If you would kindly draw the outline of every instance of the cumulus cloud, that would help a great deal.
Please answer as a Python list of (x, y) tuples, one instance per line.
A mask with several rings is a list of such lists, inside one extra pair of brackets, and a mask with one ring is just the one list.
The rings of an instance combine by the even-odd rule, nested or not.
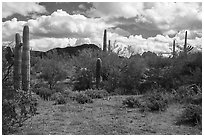
[(28, 16), (29, 14), (38, 13), (44, 13), (46, 12), (46, 8), (42, 6), (35, 2), (3, 2), (2, 5), (2, 17), (5, 18), (12, 15), (17, 13), (18, 14), (25, 16)]
[[(170, 54), (172, 51), (172, 45), (174, 38), (176, 41), (176, 43), (179, 48), (175, 49), (178, 51), (183, 48), (184, 43), (184, 39), (178, 35), (174, 37), (170, 38), (167, 34), (166, 36), (160, 35), (156, 35), (155, 37), (143, 38), (142, 35), (131, 35), (127, 37), (122, 36), (115, 33), (108, 33), (108, 39), (111, 39), (112, 47), (114, 47), (114, 45), (118, 45), (117, 49), (114, 51), (117, 51), (119, 47), (120, 48), (126, 51), (128, 46), (130, 46), (133, 50), (136, 53), (140, 53), (140, 54), (147, 51), (151, 51), (157, 53), (157, 54), (162, 53), (166, 53)], [(193, 39), (192, 40), (189, 36), (188, 40), (188, 44), (192, 46), (193, 46), (195, 51), (201, 50), (202, 46), (202, 38), (195, 37), (197, 38)], [(125, 51), (127, 53), (125, 53), (128, 57), (129, 52)], [(124, 52), (122, 52), (123, 55)], [(190, 31), (189, 33), (191, 33)]]
[[(144, 3), (139, 2), (127, 3), (108, 3), (102, 2), (104, 3), (93, 3), (93, 8), (86, 13), (92, 17), (100, 17), (106, 19), (107, 22), (112, 23), (118, 27), (129, 32), (129, 33), (134, 34), (140, 35), (141, 34), (146, 38), (150, 36), (155, 36), (158, 34), (163, 34), (173, 36), (179, 31), (188, 29), (189, 30), (202, 30), (202, 3), (198, 2), (192, 3), (194, 2), (184, 3), (163, 2), (161, 3), (157, 2), (151, 3), (146, 2)], [(130, 21), (132, 23), (126, 23)], [(131, 20), (134, 19), (134, 21)]]
[(68, 46), (72, 46), (76, 43), (76, 39), (75, 38), (71, 39), (65, 38), (42, 38), (38, 39), (32, 39), (30, 42), (30, 46), (32, 50), (42, 51), (46, 51), (57, 47), (63, 48)]
[(76, 45), (89, 44), (91, 44), (91, 40), (88, 38), (80, 38), (79, 40), (78, 38), (75, 44)]
[(17, 21), (17, 20), (16, 18), (12, 18), (14, 19), (4, 22), (2, 22), (2, 37), (3, 41), (14, 41), (15, 33), (19, 33), (23, 34), (22, 33), (23, 26), (27, 23), (24, 21)]
[(78, 14), (74, 15), (71, 15), (66, 12), (62, 10), (57, 10), (57, 11), (48, 16), (42, 16), (36, 19), (32, 20), (28, 20), (28, 25), (32, 27), (31, 28), (33, 32), (34, 35), (46, 37), (68, 37), (72, 38), (74, 37), (81, 38), (92, 37), (95, 35), (97, 35), (102, 32), (102, 30), (109, 26), (101, 19), (88, 18), (83, 15)]
[(95, 2), (97, 3), (93, 3), (93, 8), (92, 8), (86, 13), (90, 16), (99, 17), (122, 17), (127, 18), (134, 17), (140, 14), (140, 13), (143, 8), (143, 3), (136, 3), (120, 2)]
[(166, 31), (168, 31), (172, 29), (175, 30), (181, 30), (185, 29), (196, 30), (202, 29), (202, 12), (201, 7), (202, 9), (201, 3), (153, 3), (153, 7), (149, 9), (145, 9), (143, 14), (147, 19), (148, 20), (155, 24), (157, 24), (158, 28), (159, 28), (165, 32)]
[[(109, 28), (107, 27), (112, 27), (104, 22), (103, 19), (100, 19), (88, 18), (83, 15), (71, 15), (66, 12), (62, 10), (56, 10), (58, 11), (54, 12), (50, 15), (46, 16), (44, 15), (39, 17), (35, 19), (30, 19), (27, 21), (19, 21), (15, 18), (11, 20), (6, 21), (2, 23), (3, 27), (2, 37), (3, 35), (3, 41), (13, 41), (16, 32), (22, 34), (23, 27), (24, 25), (28, 25), (30, 29), (30, 39), (36, 39), (35, 42), (41, 43), (38, 41), (42, 41), (43, 44), (38, 44), (41, 45), (45, 45), (42, 47), (50, 48), (50, 45), (53, 44), (52, 48), (56, 47), (54, 46), (58, 47), (61, 45), (58, 43), (63, 41), (56, 41), (55, 43), (57, 44), (52, 43), (55, 41), (50, 39), (50, 38), (54, 39), (55, 37), (56, 39), (63, 38), (69, 38), (73, 39), (74, 38), (78, 40), (77, 44), (84, 42), (93, 43), (99, 45), (99, 39), (102, 39), (104, 29)], [(45, 46), (46, 42), (44, 41), (47, 41), (47, 46)], [(39, 47), (35, 48), (39, 50)], [(50, 43), (51, 40), (53, 42), (51, 43)], [(87, 39), (91, 39), (91, 41), (89, 40)]]
[[(113, 7), (112, 13), (110, 9), (103, 12), (103, 9), (95, 11), (98, 17), (100, 14), (100, 18), (93, 18), (78, 14), (71, 15), (66, 12), (62, 10), (58, 10), (54, 12), (50, 15), (45, 15), (26, 21), (19, 21), (15, 18), (11, 20), (6, 21), (2, 23), (2, 37), (3, 41), (14, 41), (14, 37), (16, 32), (22, 34), (23, 26), (28, 25), (30, 29), (30, 44), (33, 50), (38, 50), (45, 51), (55, 47), (59, 47), (74, 46), (86, 43), (92, 43), (98, 45), (100, 48), (102, 45), (103, 35), (104, 29), (107, 29), (108, 40), (111, 40), (112, 45), (116, 40), (116, 44), (122, 47), (123, 51), (127, 49), (127, 46), (131, 46), (135, 53), (142, 53), (145, 51), (152, 51), (157, 53), (164, 52), (170, 53), (173, 39), (176, 39), (176, 43), (182, 47), (184, 43), (184, 37), (185, 33), (184, 26), (180, 26), (179, 30), (177, 26), (183, 25), (181, 24), (172, 23), (183, 15), (186, 19), (188, 15), (183, 13), (187, 12), (182, 10), (182, 6), (177, 6), (177, 8), (179, 15), (176, 15), (175, 10), (169, 8), (170, 12), (174, 13), (175, 15), (171, 14), (163, 19), (163, 10), (154, 9), (154, 7), (164, 8), (160, 5), (154, 5), (158, 3), (155, 3), (150, 4), (138, 5), (139, 8), (135, 12), (127, 15), (129, 13), (125, 10), (121, 10), (121, 13), (115, 12), (120, 8)], [(202, 41), (202, 30), (198, 27), (191, 27), (188, 29), (188, 43), (197, 49), (201, 49)], [(195, 17), (192, 22), (196, 21), (200, 22), (199, 14), (200, 14), (199, 6), (196, 8), (196, 4), (192, 6), (197, 9), (192, 13)], [(111, 6), (124, 6), (120, 3), (115, 3), (116, 4)], [(106, 14), (105, 13), (111, 12), (111, 14), (108, 13), (109, 19), (105, 18)], [(132, 4), (127, 3), (122, 3), (128, 7)], [(141, 13), (144, 15), (134, 17), (134, 16)], [(99, 5), (94, 5), (99, 8), (103, 8)], [(94, 9), (92, 9), (90, 13), (94, 13)], [(148, 16), (151, 12), (153, 17)], [(170, 7), (174, 8), (170, 2)], [(165, 12), (169, 12), (166, 9)], [(104, 5), (104, 7), (109, 8)], [(144, 18), (141, 20), (139, 19)]]

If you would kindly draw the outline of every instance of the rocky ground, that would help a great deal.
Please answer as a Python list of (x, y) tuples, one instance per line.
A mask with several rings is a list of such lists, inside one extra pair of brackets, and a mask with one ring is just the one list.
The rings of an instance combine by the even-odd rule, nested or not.
[(154, 113), (148, 112), (143, 113), (136, 109), (127, 108), (122, 105), (122, 100), (128, 96), (112, 96), (105, 99), (95, 99), (94, 103), (88, 104), (79, 104), (71, 100), (68, 100), (68, 103), (64, 105), (52, 105), (55, 103), (52, 101), (47, 101), (39, 100), (38, 112), (39, 114), (25, 121), (23, 125), (20, 129), (16, 134), (33, 135), (65, 135), (63, 134), (70, 135), (129, 135), (160, 135), (158, 134), (164, 135), (168, 134), (169, 135), (183, 135), (192, 134), (190, 135), (202, 134), (202, 131), (196, 127), (192, 127), (187, 125), (176, 125), (175, 122), (176, 117), (182, 112), (182, 106), (177, 104), (171, 104), (165, 112), (158, 112)]

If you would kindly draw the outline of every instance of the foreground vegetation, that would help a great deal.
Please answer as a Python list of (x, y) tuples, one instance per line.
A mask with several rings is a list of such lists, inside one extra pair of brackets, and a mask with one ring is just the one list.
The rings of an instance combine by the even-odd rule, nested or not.
[[(186, 125), (195, 128), (197, 132), (192, 132), (189, 134), (200, 134), (202, 126), (202, 53), (181, 53), (171, 58), (166, 58), (159, 56), (151, 52), (146, 52), (141, 55), (137, 54), (133, 55), (128, 58), (119, 56), (115, 52), (87, 49), (82, 51), (77, 55), (69, 56), (65, 54), (59, 54), (54, 51), (49, 53), (42, 57), (38, 56), (31, 56), (30, 60), (30, 64), (26, 64), (29, 58), (24, 61), (24, 65), (29, 65), (31, 73), (22, 75), (24, 82), (22, 90), (17, 86), (13, 86), (17, 83), (12, 80), (12, 72), (16, 72), (13, 66), (13, 59), (12, 53), (8, 48), (3, 48), (2, 73), (3, 76), (2, 81), (3, 109), (2, 114), (3, 118), (2, 120), (3, 134), (13, 134), (17, 133), (20, 127), (26, 129), (27, 122), (33, 118), (38, 121), (50, 112), (40, 111), (52, 105), (54, 109), (60, 109), (60, 111), (65, 112), (75, 106), (71, 103), (79, 104), (75, 107), (85, 107), (85, 111), (88, 111), (87, 105), (93, 104), (92, 108), (96, 109), (94, 104), (101, 101), (103, 109), (108, 109), (102, 104), (108, 102), (115, 107), (114, 103), (111, 98), (116, 98), (121, 97), (116, 107), (122, 107), (121, 111), (113, 109), (116, 113), (125, 113), (127, 108), (136, 115), (144, 114), (157, 116), (164, 114), (165, 116), (171, 114), (171, 109), (174, 113), (177, 108), (180, 113), (175, 113), (173, 119), (175, 120), (174, 125)], [(107, 132), (109, 134), (142, 134), (141, 130), (137, 132), (138, 128), (130, 125), (123, 121), (119, 124), (128, 124), (131, 128), (120, 133), (118, 131), (124, 128), (120, 126), (115, 128), (116, 133)], [(104, 132), (79, 132), (86, 134), (105, 134), (107, 129), (104, 129)], [(111, 121), (109, 115), (103, 117), (108, 124)], [(78, 133), (67, 130), (66, 134), (78, 134)], [(98, 128), (96, 122), (89, 122), (95, 125), (98, 131), (101, 125)], [(153, 134), (165, 134), (162, 132), (154, 131)], [(119, 115), (117, 119), (121, 120), (124, 115)], [(87, 115), (83, 110), (76, 109), (84, 114)], [(55, 115), (62, 115), (61, 113), (49, 113)], [(84, 125), (81, 125), (79, 130), (84, 129)], [(51, 134), (46, 131), (41, 134)], [(100, 110), (101, 115), (106, 111)], [(60, 121), (67, 121), (66, 117)], [(90, 116), (97, 117), (99, 114)], [(129, 131), (129, 129), (134, 130), (136, 132)], [(178, 132), (181, 134), (187, 134), (183, 132)], [(22, 69), (26, 68), (22, 64)], [(90, 113), (95, 113), (93, 109)], [(90, 117), (86, 119), (94, 120)], [(66, 112), (63, 114), (69, 116)], [(172, 134), (176, 134), (172, 130)], [(179, 108), (174, 106), (181, 106)], [(142, 122), (149, 122), (148, 120)], [(154, 112), (160, 112), (158, 114)], [(150, 126), (152, 123), (148, 123)], [(41, 133), (37, 131), (35, 133)], [(52, 110), (56, 112), (57, 110)], [(173, 126), (170, 118), (171, 124)]]

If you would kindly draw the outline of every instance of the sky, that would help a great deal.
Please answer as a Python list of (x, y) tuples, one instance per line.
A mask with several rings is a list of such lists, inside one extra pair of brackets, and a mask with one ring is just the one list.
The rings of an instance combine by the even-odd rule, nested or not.
[(101, 48), (102, 47), (103, 33), (106, 28), (107, 30), (107, 39), (111, 41), (111, 45), (118, 45), (123, 48), (130, 46), (135, 53), (142, 53), (146, 51), (151, 51), (157, 53), (172, 53), (172, 42), (175, 38), (178, 52), (183, 47), (184, 43), (185, 31), (188, 31), (188, 44), (194, 47), (194, 51), (201, 50), (202, 46), (202, 2), (165, 2), (161, 3), (157, 2), (80, 2), (73, 3), (75, 2), (2, 2), (2, 42), (6, 43), (14, 41), (15, 34), (18, 33), (22, 36), (23, 25), (28, 25), (30, 30), (30, 45), (32, 50), (45, 51), (53, 48), (60, 47), (74, 46), (87, 43), (87, 44), (91, 43), (95, 44)]

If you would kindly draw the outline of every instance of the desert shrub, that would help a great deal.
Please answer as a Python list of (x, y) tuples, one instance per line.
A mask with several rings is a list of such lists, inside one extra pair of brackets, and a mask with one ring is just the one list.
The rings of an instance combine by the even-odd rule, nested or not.
[(55, 92), (61, 92), (61, 94), (64, 90), (64, 86), (59, 84), (57, 84), (54, 88), (53, 90), (55, 90)]
[(14, 130), (13, 126), (16, 121), (17, 121), (17, 113), (15, 109), (16, 107), (12, 100), (10, 100), (4, 99), (2, 103), (2, 131), (3, 135), (8, 134), (13, 132)]
[(144, 111), (152, 111), (150, 112), (157, 111), (162, 111), (166, 110), (168, 104), (168, 100), (165, 98), (164, 97), (161, 92), (155, 91), (151, 92), (153, 93), (147, 93), (140, 97), (136, 96), (131, 96), (127, 98), (124, 100), (123, 101), (123, 105), (127, 106), (125, 107), (136, 108), (141, 108), (139, 109), (143, 112)]
[(92, 88), (92, 81), (94, 80), (95, 70), (95, 65), (97, 57), (96, 55), (97, 51), (89, 50), (84, 50), (80, 52), (78, 56), (76, 56), (72, 57), (72, 63), (74, 67), (74, 73), (72, 77), (73, 83), (73, 89), (76, 90), (84, 90)]
[(82, 69), (77, 68), (75, 73), (76, 73), (73, 79), (74, 83), (74, 87), (73, 90), (85, 90), (91, 88), (92, 84), (92, 72), (86, 68), (80, 68)]
[(141, 107), (141, 103), (138, 99), (138, 97), (137, 97), (132, 96), (128, 97), (124, 100), (123, 100), (122, 104), (126, 106), (127, 107), (134, 108), (138, 107), (137, 108)]
[(197, 85), (193, 84), (191, 85), (180, 86), (177, 90), (176, 90), (174, 94), (175, 94), (175, 101), (177, 101), (181, 103), (198, 103), (198, 104), (200, 103), (201, 105), (202, 99), (202, 94), (201, 90)]
[(57, 92), (53, 94), (52, 95), (50, 99), (53, 101), (55, 101), (54, 105), (55, 103), (55, 105), (60, 104), (65, 104), (66, 102), (66, 100), (60, 92)]
[(2, 102), (2, 133), (5, 134), (9, 134), (15, 131), (18, 127), (22, 125), (23, 121), (25, 120), (30, 116), (36, 115), (37, 108), (38, 102), (37, 104), (37, 99), (33, 95), (31, 96), (26, 92), (22, 90), (18, 90), (15, 95), (14, 98), (10, 99), (4, 99)]
[(108, 96), (108, 92), (105, 90), (97, 90), (89, 89), (85, 91), (85, 94), (92, 98), (92, 99), (99, 98), (105, 98), (103, 97)]
[(188, 104), (183, 111), (181, 115), (177, 117), (177, 119), (176, 123), (179, 124), (186, 124), (195, 125), (193, 126), (198, 125), (202, 125), (202, 106), (193, 104)]
[(41, 87), (37, 89), (36, 94), (37, 94), (42, 98), (45, 100), (49, 100), (52, 94), (53, 94), (53, 90), (50, 89), (45, 87)]
[(58, 98), (63, 95), (59, 92), (56, 92), (51, 95), (50, 100), (52, 100), (53, 101), (58, 99), (56, 98)]
[(73, 91), (69, 88), (67, 88), (62, 91), (64, 92), (60, 92), (65, 98), (69, 97), (71, 93), (72, 95)]
[(66, 79), (67, 75), (67, 74), (64, 67), (63, 63), (53, 59), (42, 59), (40, 63), (41, 63), (41, 71), (40, 69), (41, 73), (40, 78), (41, 78), (48, 82), (50, 90), (51, 89), (53, 89), (57, 82), (62, 80)]
[(145, 100), (146, 104), (145, 105), (145, 109), (147, 109), (149, 111), (165, 111), (167, 107), (168, 103), (168, 100), (163, 97), (161, 92), (151, 92), (153, 93), (148, 93), (145, 95), (143, 96), (145, 96)]
[(56, 104), (66, 104), (66, 101), (64, 97), (62, 96), (61, 96), (58, 98), (57, 99), (55, 103)]
[(121, 73), (119, 83), (119, 87), (124, 90), (124, 93), (127, 94), (139, 94), (135, 92), (137, 88), (138, 88), (140, 83), (140, 79), (141, 79), (145, 70), (145, 63), (143, 59), (133, 60), (135, 59), (129, 59), (122, 61), (124, 62), (124, 66), (125, 67), (121, 68)]
[(110, 54), (105, 54), (101, 55), (102, 63), (102, 76), (103, 80), (102, 84), (104, 89), (106, 89), (106, 91), (110, 93), (114, 91), (115, 89), (119, 87), (119, 83), (120, 75), (121, 74), (120, 71), (123, 67), (123, 63), (122, 61), (123, 59), (118, 56), (119, 55), (112, 53), (108, 53)]
[(92, 98), (87, 95), (83, 92), (80, 92), (77, 91), (73, 92), (71, 95), (70, 93), (70, 98), (76, 101), (81, 104), (88, 103), (93, 103), (93, 102)]

